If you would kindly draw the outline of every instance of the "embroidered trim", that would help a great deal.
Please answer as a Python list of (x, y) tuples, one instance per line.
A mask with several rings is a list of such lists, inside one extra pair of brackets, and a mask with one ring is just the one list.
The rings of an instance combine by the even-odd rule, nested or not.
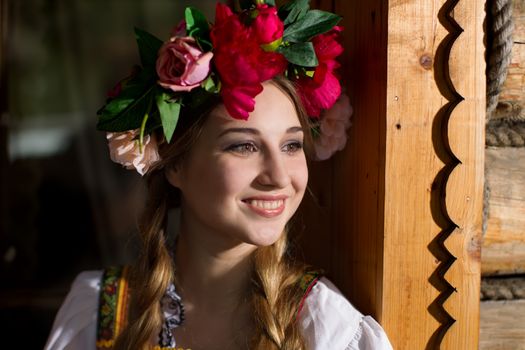
[(296, 314), (296, 322), (299, 317), (299, 315), (303, 308), (306, 298), (309, 294), (313, 287), (322, 276), (324, 271), (320, 270), (312, 270), (314, 271), (309, 271), (304, 274), (299, 282), (300, 287), (304, 293), (299, 306), (298, 310)]
[(126, 266), (124, 267), (111, 267), (105, 270), (102, 278), (99, 299), (99, 306), (97, 318), (97, 348), (110, 348), (114, 345), (114, 341), (121, 330), (125, 325), (128, 307), (128, 284), (127, 277), (129, 268)]
[(181, 325), (184, 321), (184, 308), (181, 297), (177, 293), (174, 285), (172, 282), (168, 287), (165, 294), (161, 300), (161, 306), (164, 318), (162, 329), (159, 335), (159, 345), (162, 347), (169, 347), (174, 348), (176, 345), (172, 330)]
[[(113, 347), (116, 338), (127, 321), (128, 301), (128, 281), (127, 279), (129, 267), (111, 267), (105, 270), (102, 279), (101, 283), (97, 321), (97, 338), (96, 345), (98, 349), (107, 349)], [(165, 319), (165, 323), (163, 329), (159, 335), (159, 341), (160, 345), (155, 346), (153, 350), (175, 350), (175, 342), (171, 330), (182, 324), (184, 320), (184, 310), (180, 296), (177, 293), (172, 283), (168, 289), (162, 301), (162, 307)], [(296, 322), (304, 305), (305, 300), (314, 286), (323, 274), (323, 270), (313, 270), (305, 273), (301, 278), (299, 282), (299, 286), (304, 293), (299, 306), (296, 316)]]

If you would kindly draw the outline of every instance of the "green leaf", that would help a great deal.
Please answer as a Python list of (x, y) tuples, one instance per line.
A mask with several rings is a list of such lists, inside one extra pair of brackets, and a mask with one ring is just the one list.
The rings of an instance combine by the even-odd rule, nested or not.
[(113, 118), (129, 105), (130, 101), (139, 97), (146, 90), (156, 83), (157, 77), (155, 71), (151, 69), (142, 69), (137, 72), (135, 76), (128, 78), (125, 83), (121, 85), (122, 90), (117, 97), (108, 101), (108, 103), (97, 113), (104, 118)]
[(159, 108), (152, 108), (152, 109), (149, 114), (149, 118), (148, 118), (144, 132), (146, 134), (150, 134), (155, 130), (162, 127), (162, 124), (160, 119), (160, 115), (158, 109)]
[(332, 13), (319, 10), (309, 10), (303, 18), (290, 25), (285, 29), (283, 37), (284, 41), (297, 42), (302, 42), (310, 40), (314, 36), (327, 32), (331, 29), (340, 21), (341, 17)]
[(265, 2), (267, 5), (275, 7), (276, 6), (275, 1), (276, 0), (265, 0)]
[(302, 43), (297, 43), (287, 46), (282, 46), (277, 51), (284, 55), (289, 62), (293, 64), (305, 67), (316, 67), (318, 64), (318, 60), (314, 48), (313, 44), (310, 42), (306, 42)]
[(97, 130), (108, 131), (124, 131), (136, 129), (140, 127), (144, 115), (148, 113), (151, 107), (151, 101), (153, 97), (153, 85), (151, 87), (141, 92), (138, 96), (134, 96), (123, 91), (118, 97), (111, 101), (99, 112), (100, 116), (97, 126)]
[(318, 139), (321, 135), (321, 132), (320, 127), (317, 123), (317, 125), (311, 126), (310, 131), (311, 129), (311, 134), (314, 139)]
[(135, 34), (138, 46), (142, 64), (145, 67), (152, 66), (154, 67), (156, 63), (158, 52), (163, 43), (162, 41), (151, 34), (145, 31), (135, 27)]
[(167, 92), (163, 92), (156, 96), (156, 101), (160, 116), (165, 137), (168, 143), (170, 142), (177, 125), (179, 118), (181, 107), (180, 101), (172, 101), (170, 96)]
[(153, 87), (156, 86), (157, 77), (154, 68), (141, 69), (135, 76), (130, 78), (123, 87), (123, 89), (117, 97), (108, 101), (106, 105), (101, 108), (97, 113), (100, 117), (97, 126), (98, 130), (111, 131), (124, 131), (139, 128), (142, 116), (148, 111), (148, 95)]
[(215, 93), (215, 94), (219, 93), (220, 89), (220, 81), (215, 82), (214, 75), (212, 74), (210, 74), (207, 78), (201, 85), (204, 89), (206, 91), (210, 93)]
[(283, 24), (286, 26), (299, 20), (308, 12), (309, 8), (309, 0), (295, 0), (287, 3), (280, 7), (278, 13), (279, 17), (283, 20)]
[(187, 7), (185, 11), (186, 30), (188, 35), (196, 39), (199, 45), (203, 51), (211, 51), (212, 45), (210, 39), (210, 27), (208, 22), (205, 16), (200, 11), (196, 9), (191, 7)]
[[(193, 90), (191, 94), (185, 94), (181, 96), (181, 114), (184, 116), (185, 120), (191, 120), (202, 117), (208, 113), (214, 108), (222, 101), (220, 95), (216, 93), (209, 92), (202, 88), (197, 88)], [(219, 90), (220, 88), (220, 82), (216, 82), (218, 85)]]

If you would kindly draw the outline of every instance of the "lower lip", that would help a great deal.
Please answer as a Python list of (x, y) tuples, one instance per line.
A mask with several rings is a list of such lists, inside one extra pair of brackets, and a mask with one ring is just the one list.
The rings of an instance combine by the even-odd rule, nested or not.
[(254, 206), (247, 202), (242, 202), (244, 203), (254, 212), (259, 215), (264, 217), (269, 218), (275, 217), (283, 213), (283, 212), (285, 208), (285, 201), (283, 201), (283, 204), (277, 208), (273, 209), (264, 209), (257, 206)]

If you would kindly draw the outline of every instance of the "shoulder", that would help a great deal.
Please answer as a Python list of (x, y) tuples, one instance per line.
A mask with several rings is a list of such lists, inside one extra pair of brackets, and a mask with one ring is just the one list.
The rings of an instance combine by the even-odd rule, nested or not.
[(339, 350), (392, 349), (387, 337), (380, 325), (372, 317), (361, 314), (344, 296), (332, 282), (323, 276), (315, 283), (304, 301), (303, 307), (299, 315), (298, 321), (308, 348), (312, 350), (329, 349)]
[(57, 314), (50, 334), (46, 345), (44, 349), (49, 350), (75, 349), (96, 349), (96, 327), (99, 295), (101, 279), (103, 274), (102, 270), (99, 271), (86, 271), (79, 274), (75, 279), (71, 286), (70, 290)]

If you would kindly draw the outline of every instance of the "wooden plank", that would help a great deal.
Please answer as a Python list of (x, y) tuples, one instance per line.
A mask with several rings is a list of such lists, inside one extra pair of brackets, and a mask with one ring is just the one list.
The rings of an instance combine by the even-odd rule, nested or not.
[[(396, 348), (405, 349), (441, 348), (446, 349), (471, 349), (476, 347), (478, 342), (479, 255), (483, 174), (484, 122), (484, 96), (485, 92), (483, 46), (483, 30), (484, 2), (477, 1), (390, 1), (389, 11), (388, 40), (387, 125), (385, 180), (385, 224), (383, 300), (383, 323)], [(455, 5), (452, 16), (460, 28), (445, 19), (446, 8)], [(443, 280), (437, 268), (452, 263)], [(450, 233), (444, 244), (457, 261), (439, 244), (439, 239)], [(449, 35), (449, 31), (459, 36), (454, 43)], [(449, 178), (443, 175), (455, 165)], [(458, 103), (454, 110), (449, 101)], [(451, 44), (452, 48), (448, 56), (447, 49)], [(444, 299), (437, 299), (441, 292)], [(453, 293), (446, 300), (447, 292)], [(453, 156), (462, 163), (458, 165)]]
[(341, 79), (350, 97), (354, 112), (346, 148), (327, 161), (309, 163), (309, 190), (304, 199), (293, 228), (301, 234), (300, 244), (307, 261), (326, 269), (328, 275), (358, 309), (364, 313), (372, 315), (377, 319), (381, 319), (383, 220), (382, 206), (384, 153), (384, 120), (386, 101), (386, 23), (387, 19), (386, 2), (381, 0), (358, 1), (334, 0), (317, 0), (310, 3), (315, 7), (333, 11), (343, 16), (341, 23), (344, 27), (343, 40), (345, 51), (341, 60)]
[(525, 148), (488, 148), (486, 152), (487, 178), (490, 188), (489, 209), (487, 228), (483, 241), (481, 270), (483, 275), (511, 274), (516, 273), (525, 273)]
[(525, 300), (496, 301), (485, 301), (481, 302), (480, 311), (480, 335), (479, 350), (525, 350)]
[(387, 58), (386, 53), (388, 2), (379, 0), (355, 1), (337, 0), (335, 12), (344, 16), (341, 25), (345, 27), (344, 38), (345, 50), (341, 72), (354, 109), (353, 122), (345, 152), (338, 154), (333, 160), (332, 209), (332, 261), (334, 276), (353, 303), (364, 313), (374, 316), (378, 321), (382, 320), (383, 233), (384, 169), (384, 158), (386, 98), (386, 79)]
[[(459, 29), (458, 36), (451, 49), (449, 63), (449, 72), (452, 85), (458, 95), (455, 99), (460, 99), (458, 105), (451, 113), (447, 128), (441, 131), (446, 133), (450, 150), (460, 163), (453, 170), (446, 184), (445, 201), (446, 213), (457, 227), (445, 242), (445, 246), (456, 259), (444, 276), (453, 289), (452, 293), (444, 304), (445, 309), (455, 321), (446, 333), (440, 348), (445, 349), (475, 349), (478, 343), (479, 337), (480, 254), (481, 250), (482, 206), (483, 202), (486, 94), (484, 31), (485, 1), (462, 0), (457, 2), (450, 14), (452, 18), (449, 30), (452, 34)], [(454, 20), (460, 28), (455, 29)], [(452, 5), (455, 1), (447, 1)], [(447, 164), (453, 163), (450, 159)]]
[[(426, 248), (441, 230), (433, 220), (429, 205), (432, 194), (432, 184), (436, 175), (443, 166), (443, 162), (436, 156), (432, 143), (432, 121), (445, 102), (434, 80), (433, 63), (438, 46), (447, 33), (438, 20), (438, 11), (444, 2), (426, 1), (390, 1), (389, 3), (386, 144), (384, 223), (385, 240), (384, 244), (383, 309), (383, 324), (396, 349), (424, 349), (440, 323), (426, 310), (440, 293), (429, 284), (428, 280), (439, 262)], [(420, 64), (422, 59), (426, 66)]]

